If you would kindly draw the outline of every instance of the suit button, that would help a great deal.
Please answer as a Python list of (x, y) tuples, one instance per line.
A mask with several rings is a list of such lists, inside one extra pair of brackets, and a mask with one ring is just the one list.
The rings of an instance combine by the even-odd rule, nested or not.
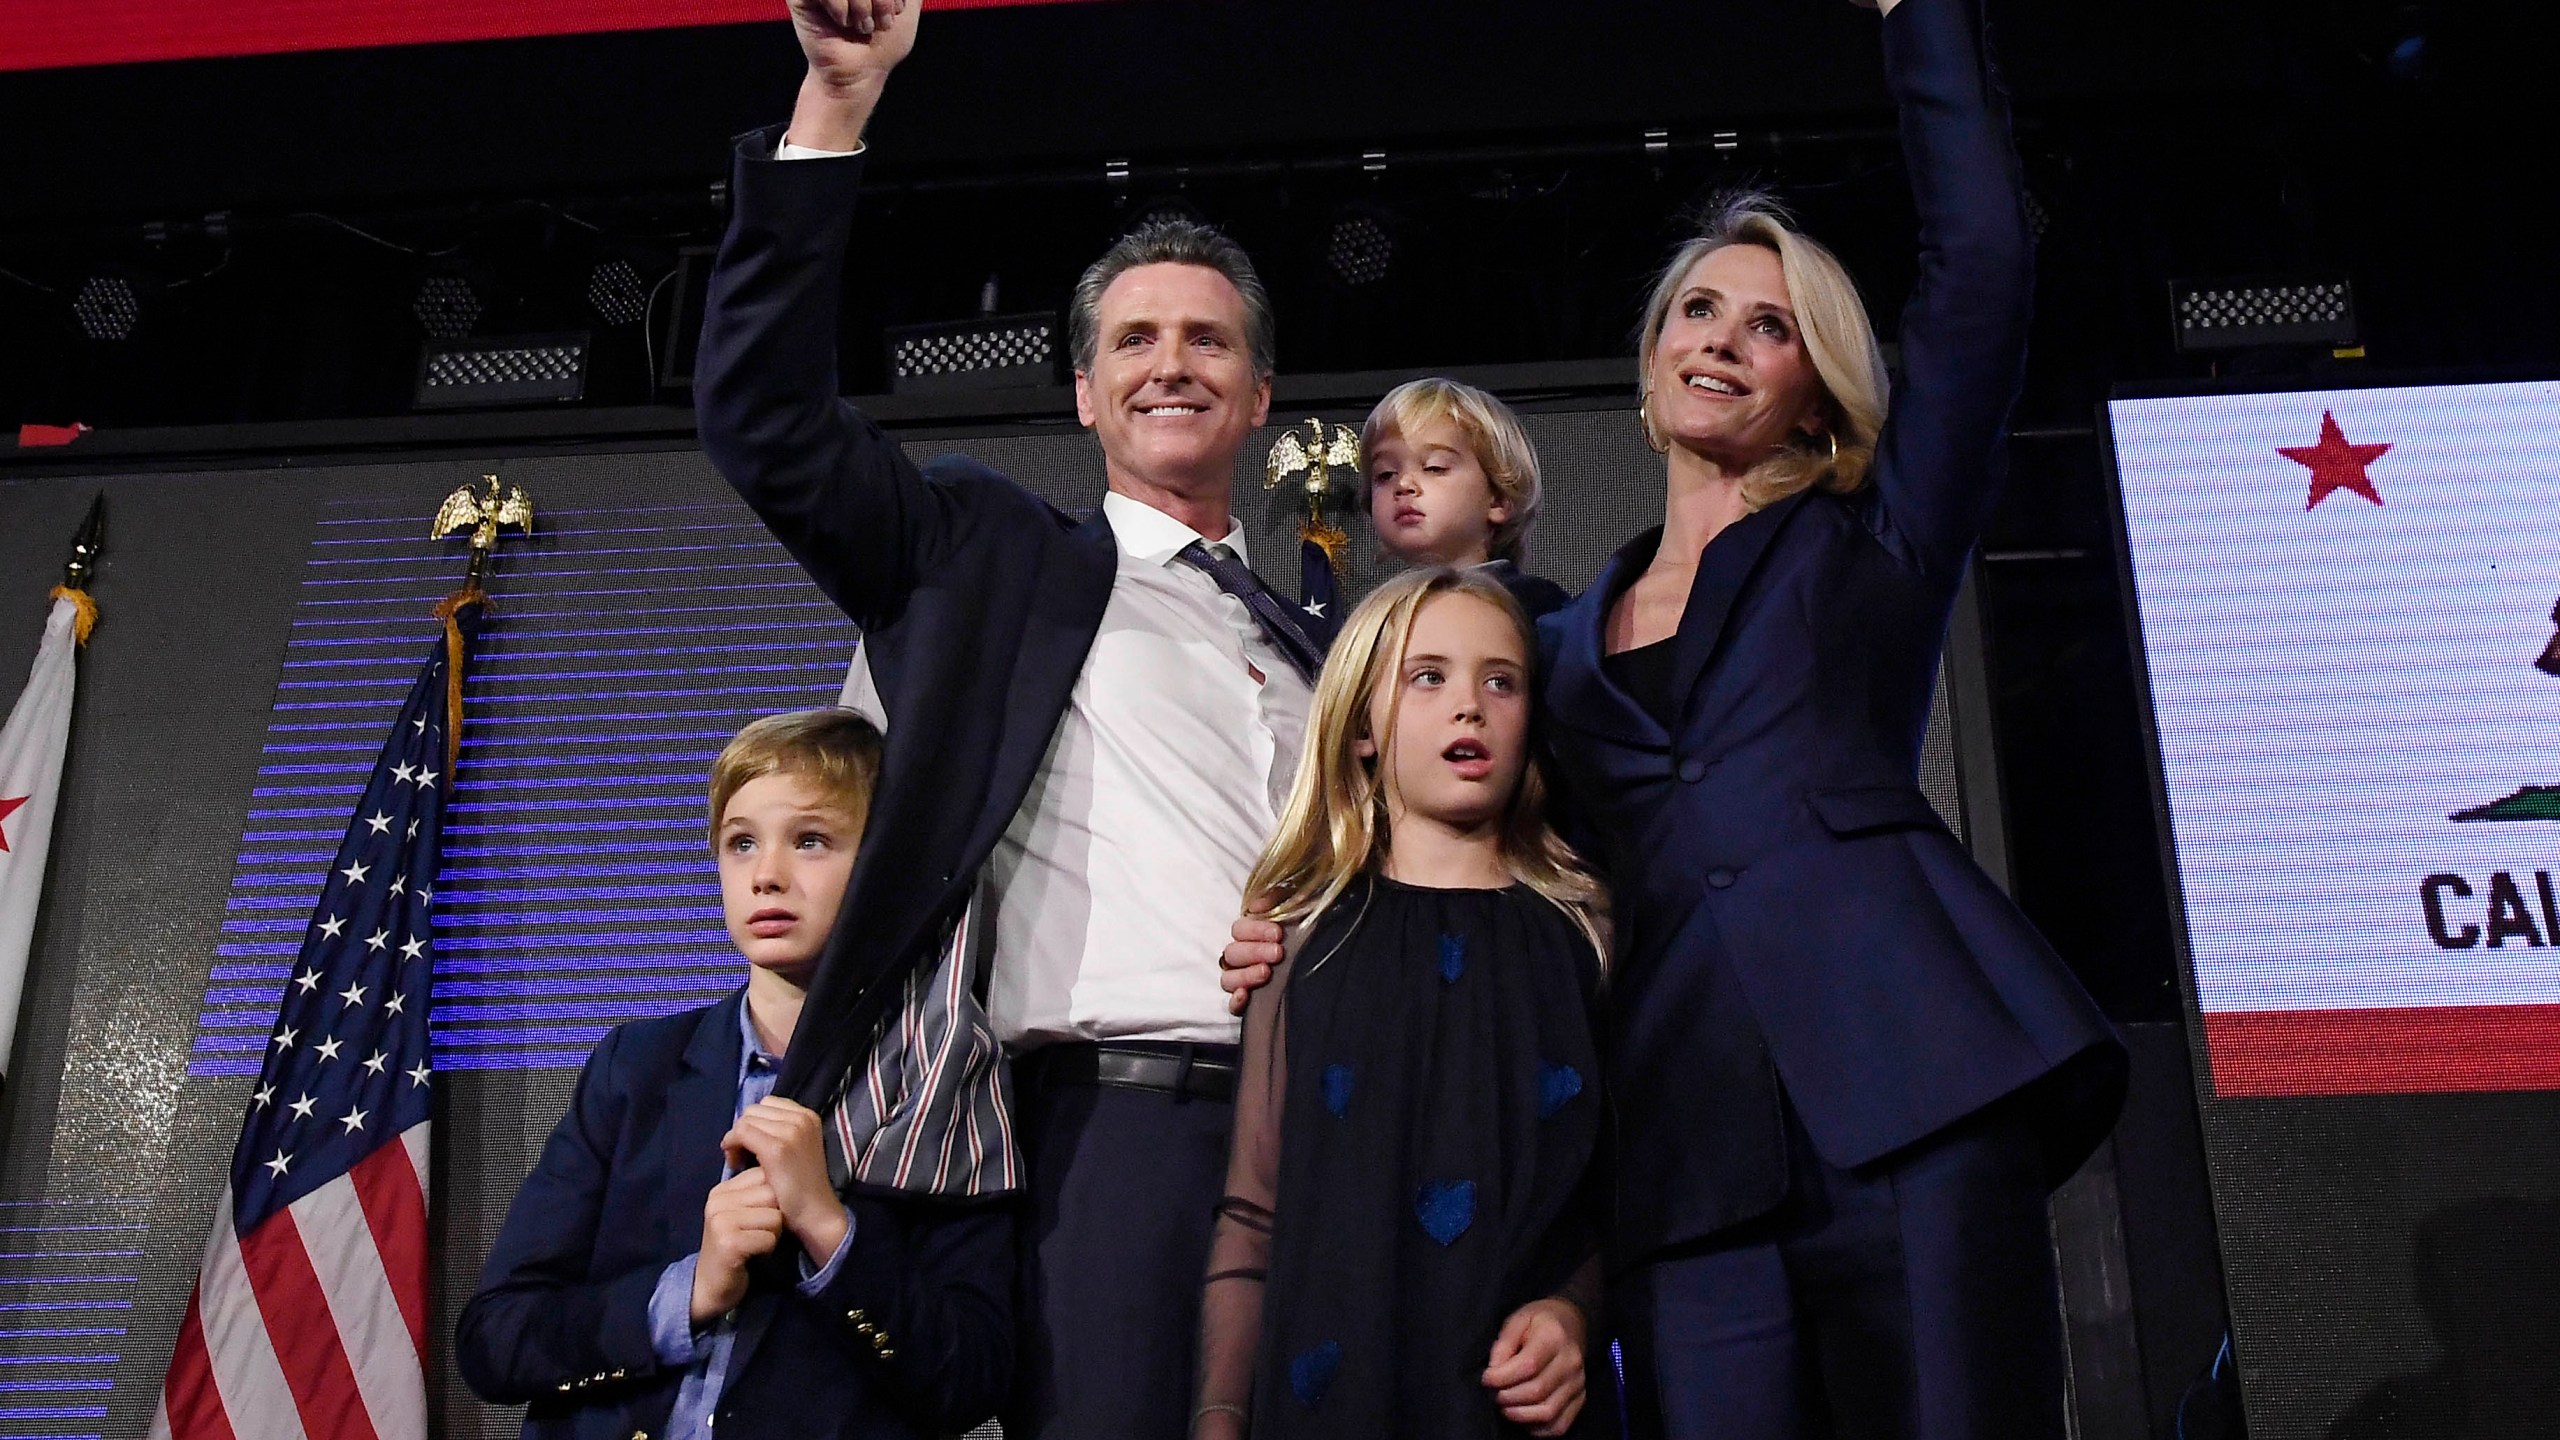
[(1709, 869), (1706, 875), (1706, 881), (1709, 886), (1716, 889), (1730, 888), (1738, 877), (1732, 869), (1721, 867)]
[(846, 1317), (849, 1322), (860, 1324), (866, 1320), (866, 1312), (858, 1307), (846, 1311)]
[(1685, 783), (1697, 783), (1703, 779), (1708, 768), (1708, 763), (1703, 757), (1691, 756), (1680, 761), (1677, 770), (1678, 778)]

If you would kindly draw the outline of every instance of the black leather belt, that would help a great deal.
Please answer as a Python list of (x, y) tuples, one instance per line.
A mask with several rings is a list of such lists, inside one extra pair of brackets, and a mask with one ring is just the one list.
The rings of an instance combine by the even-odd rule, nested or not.
[(1231, 1104), (1237, 1091), (1237, 1045), (1177, 1042), (1123, 1041), (1058, 1043), (1045, 1046), (1023, 1058), (1019, 1066), (1027, 1082), (1034, 1085), (1099, 1085), (1142, 1090)]

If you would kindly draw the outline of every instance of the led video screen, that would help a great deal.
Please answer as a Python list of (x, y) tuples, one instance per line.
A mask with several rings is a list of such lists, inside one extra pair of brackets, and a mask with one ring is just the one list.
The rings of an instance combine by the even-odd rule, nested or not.
[[(0, 17), (0, 70), (23, 70), (134, 62), (653, 29), (773, 20), (782, 8), (765, 0), (477, 0), (425, 6), (370, 0), (318, 5), (310, 0), (218, 0), (206, 5), (169, 7), (128, 0), (13, 0)], [(938, 10), (1071, 3), (1077, 0), (931, 0)]]
[(2504, 384), (2117, 401), (2110, 414), (2178, 888), (2215, 1094), (2223, 1097), (2560, 1088), (2560, 846), (2560, 646), (2553, 643), (2560, 560), (2541, 521), (2560, 494), (2560, 384)]

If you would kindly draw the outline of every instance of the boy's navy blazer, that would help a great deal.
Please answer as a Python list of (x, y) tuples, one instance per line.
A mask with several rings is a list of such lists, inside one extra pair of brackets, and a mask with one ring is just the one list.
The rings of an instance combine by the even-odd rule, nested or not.
[[(742, 1053), (740, 993), (710, 1007), (615, 1027), (588, 1060), (569, 1107), (509, 1210), (474, 1295), (457, 1322), (456, 1363), (472, 1390), (493, 1403), (529, 1403), (525, 1434), (543, 1440), (623, 1440), (662, 1433), (684, 1373), (656, 1361), (647, 1308), (664, 1267), (698, 1250), (705, 1198), (724, 1173), (719, 1139), (732, 1125)], [(856, 1226), (851, 1248), (830, 1286), (813, 1298), (758, 1284), (742, 1310), (715, 1431), (726, 1440), (755, 1436), (904, 1440), (960, 1431), (995, 1412), (1012, 1376), (1014, 1255), (1011, 1207), (857, 1197), (848, 1202)], [(886, 1359), (859, 1324), (885, 1336)]]
[(1757, 513), (1709, 548), (1673, 642), (1675, 722), (1667, 727), (1603, 672), (1608, 607), (1653, 558), (1659, 527), (1623, 547), (1577, 601), (1540, 622), (1552, 747), (1577, 811), (1595, 822), (1618, 886), (1621, 953), (1610, 996), (1618, 1253), (1625, 1257), (1695, 1238), (1774, 1206), (1787, 1184), (1777, 1102), (1742, 1103), (1761, 1043), (1818, 1154), (1837, 1167), (1870, 1163), (2062, 1070), (2071, 1082), (2039, 1087), (2054, 1164), (2074, 1166), (2113, 1121), (2124, 1063), (2111, 1029), (2058, 956), (1950, 834), (1914, 779), (1949, 613), (2003, 472), (2006, 417), (2019, 385), (2032, 295), (2032, 256), (2005, 118), (1971, 0), (1904, 0), (1884, 22), (1887, 58), (1923, 232), (1920, 279), (1901, 331), (1903, 373), (1867, 487), (1847, 496), (1808, 492)]
[[(863, 629), (863, 646), (890, 723), (882, 771), (841, 915), (861, 922), (838, 925), (809, 998), (777, 1092), (816, 1106), (859, 1056), (907, 971), (959, 909), (1043, 761), (1099, 626), (1116, 575), (1118, 547), (1100, 508), (1080, 523), (978, 461), (948, 454), (919, 467), (866, 416), (838, 398), (836, 317), (864, 159), (774, 160), (779, 127), (740, 138), (733, 165), (732, 219), (711, 281), (695, 378), (703, 449), (815, 581)], [(897, 266), (903, 249), (893, 237), (875, 235), (850, 262), (858, 271)]]

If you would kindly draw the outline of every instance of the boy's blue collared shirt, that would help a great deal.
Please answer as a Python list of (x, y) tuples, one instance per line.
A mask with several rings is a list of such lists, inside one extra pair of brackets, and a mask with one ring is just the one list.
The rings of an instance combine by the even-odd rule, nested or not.
[[(662, 1364), (687, 1369), (664, 1429), (666, 1440), (713, 1440), (712, 1413), (727, 1381), (727, 1370), (735, 1342), (735, 1312), (723, 1315), (709, 1329), (697, 1332), (691, 1324), (690, 1305), (698, 1251), (666, 1267), (648, 1305), (653, 1345)], [(742, 1000), (738, 1009), (742, 1040), (740, 1070), (733, 1119), (773, 1093), (780, 1060), (762, 1049), (749, 1005)], [(855, 1219), (848, 1208), (844, 1238), (823, 1266), (811, 1271), (806, 1255), (801, 1258), (800, 1294), (814, 1297), (831, 1282), (852, 1246)]]

